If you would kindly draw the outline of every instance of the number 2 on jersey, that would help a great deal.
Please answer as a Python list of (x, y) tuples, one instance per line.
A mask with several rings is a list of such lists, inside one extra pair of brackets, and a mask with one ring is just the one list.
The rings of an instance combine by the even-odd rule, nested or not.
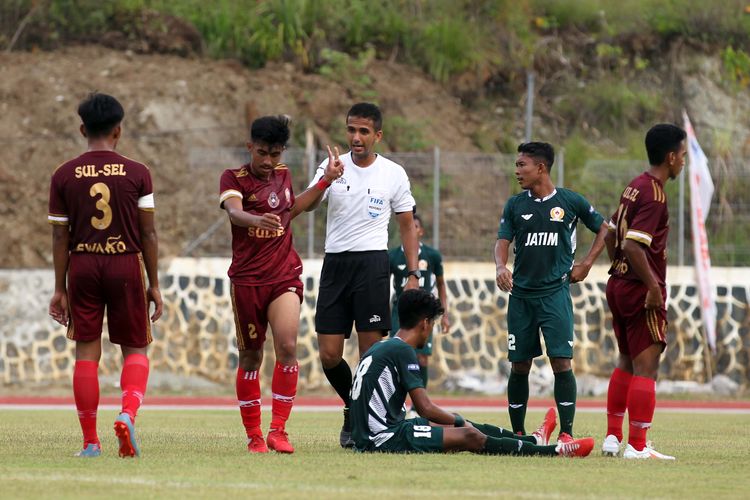
[(102, 181), (91, 186), (90, 191), (90, 196), (94, 199), (97, 195), (101, 195), (101, 198), (96, 201), (96, 208), (103, 213), (102, 218), (91, 216), (91, 224), (95, 229), (102, 230), (106, 229), (112, 223), (112, 210), (109, 204), (110, 198), (110, 191), (107, 185)]
[(351, 393), (351, 399), (354, 400), (358, 399), (361, 391), (362, 382), (362, 378), (368, 370), (372, 362), (372, 356), (367, 356), (369, 357), (365, 358), (360, 362), (355, 374), (352, 386)]

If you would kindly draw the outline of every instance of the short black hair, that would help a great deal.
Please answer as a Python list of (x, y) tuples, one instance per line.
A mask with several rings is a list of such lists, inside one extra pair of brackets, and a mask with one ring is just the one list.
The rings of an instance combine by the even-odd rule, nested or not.
[(92, 92), (79, 104), (77, 112), (83, 123), (88, 138), (97, 138), (107, 136), (113, 131), (115, 127), (121, 123), (124, 117), (124, 111), (122, 106), (117, 99), (112, 96), (105, 94), (96, 92)]
[(669, 152), (678, 152), (680, 144), (686, 137), (686, 132), (681, 128), (672, 124), (663, 123), (652, 126), (647, 133), (645, 139), (645, 145), (650, 165), (657, 166), (663, 164)]
[(399, 320), (401, 327), (409, 329), (415, 327), (418, 323), (424, 319), (434, 319), (442, 315), (444, 311), (440, 300), (431, 293), (423, 289), (419, 288), (417, 289), (410, 289), (403, 292), (400, 297), (397, 304)]
[(352, 106), (347, 114), (347, 122), (350, 117), (355, 117), (368, 119), (372, 120), (374, 128), (376, 132), (382, 130), (382, 114), (378, 106), (374, 104), (365, 102), (357, 103)]
[(265, 116), (258, 118), (252, 122), (250, 134), (252, 142), (261, 142), (269, 146), (280, 146), (285, 147), (290, 137), (290, 131), (289, 126), (290, 118), (285, 115), (275, 115), (273, 116)]
[(554, 162), (555, 154), (553, 146), (551, 144), (544, 142), (529, 142), (525, 143), (521, 143), (518, 147), (517, 152), (541, 160), (545, 163), (548, 171), (551, 169)]
[(424, 227), (424, 225), (422, 219), (418, 214), (414, 213), (413, 216), (413, 218), (414, 220), (419, 222), (422, 227)]

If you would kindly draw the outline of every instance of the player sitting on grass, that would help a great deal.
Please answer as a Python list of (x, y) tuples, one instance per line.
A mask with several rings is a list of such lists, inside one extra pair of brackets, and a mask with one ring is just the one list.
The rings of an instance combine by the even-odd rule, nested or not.
[[(423, 346), (433, 329), (435, 321), (444, 311), (438, 298), (423, 289), (411, 289), (402, 294), (397, 305), (401, 328), (392, 339), (373, 345), (363, 356), (356, 370), (352, 386), (350, 411), (353, 437), (356, 451), (405, 452), (432, 452), (469, 451), (477, 453), (499, 454), (564, 456), (588, 456), (595, 442), (591, 437), (548, 445), (549, 437), (556, 425), (555, 409), (549, 410), (541, 427), (531, 436), (516, 436), (510, 431), (487, 424), (469, 422), (459, 415), (447, 412), (431, 402), (424, 388), (415, 349)], [(408, 392), (420, 417), (405, 420), (404, 402)]]

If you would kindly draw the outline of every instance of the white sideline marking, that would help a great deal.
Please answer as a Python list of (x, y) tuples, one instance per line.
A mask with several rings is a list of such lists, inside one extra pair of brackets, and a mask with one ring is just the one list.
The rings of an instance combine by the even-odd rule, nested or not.
[[(144, 404), (140, 410), (170, 411), (183, 410), (206, 411), (237, 411), (238, 407), (233, 405), (152, 405)], [(656, 413), (665, 413), (732, 414), (750, 414), (750, 409), (736, 408), (721, 408), (717, 407), (705, 408), (671, 408), (659, 409), (657, 404)], [(72, 404), (0, 404), (0, 410), (66, 410), (75, 411), (76, 407)], [(444, 406), (444, 410), (465, 413), (507, 413), (507, 407), (498, 405), (491, 407), (483, 406)], [(296, 413), (341, 413), (341, 408), (334, 405), (295, 405), (292, 411)], [(584, 407), (576, 408), (576, 413), (603, 413), (607, 409), (603, 406), (599, 408)], [(121, 405), (100, 405), (98, 410), (121, 410)], [(542, 412), (544, 408), (529, 408), (530, 413), (535, 411)]]
[[(197, 487), (202, 488), (209, 487), (217, 489), (256, 490), (271, 490), (275, 493), (295, 492), (294, 493), (306, 492), (322, 494), (345, 494), (350, 496), (367, 492), (367, 496), (380, 495), (384, 496), (399, 497), (405, 494), (406, 489), (383, 488), (368, 484), (357, 487), (315, 485), (307, 483), (285, 483), (283, 488), (288, 491), (279, 491), (279, 482), (220, 482), (159, 480), (140, 478), (122, 478), (110, 477), (94, 478), (81, 475), (50, 475), (46, 473), (38, 475), (26, 474), (11, 474), (4, 476), (2, 480), (34, 482), (61, 482), (86, 483), (108, 485), (132, 485), (152, 487), (168, 487), (178, 489), (193, 490)], [(542, 499), (557, 498), (579, 498), (581, 494), (573, 493), (567, 495), (560, 493), (533, 493), (514, 490), (473, 491), (420, 488), (418, 493), (420, 497), (428, 496), (437, 498), (454, 497), (482, 497), (495, 498), (499, 496)]]

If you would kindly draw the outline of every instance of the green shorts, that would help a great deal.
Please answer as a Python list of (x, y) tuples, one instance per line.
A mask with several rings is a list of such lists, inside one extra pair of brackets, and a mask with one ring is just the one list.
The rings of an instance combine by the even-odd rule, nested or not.
[[(392, 327), (389, 334), (392, 338), (400, 328), (399, 323), (398, 312), (394, 303), (392, 306), (392, 319), (391, 323)], [(428, 356), (432, 356), (433, 333), (431, 332), (423, 348), (415, 349), (417, 354), (420, 354)], [(435, 327), (439, 326), (439, 322), (437, 322)]]
[(539, 332), (541, 330), (546, 346), (547, 356), (551, 358), (568, 358), (572, 359), (574, 338), (572, 302), (570, 296), (569, 287), (565, 286), (547, 296), (538, 298), (520, 298), (510, 295), (507, 315), (508, 331), (508, 359), (512, 362), (520, 362), (527, 361), (542, 355), (542, 351)]
[(383, 431), (379, 435), (386, 433), (394, 434), (377, 448), (373, 442), (366, 449), (357, 451), (376, 452), (399, 453), (438, 453), (443, 451), (443, 428), (438, 426), (431, 426), (429, 420), (421, 417), (411, 419), (407, 419), (398, 423), (394, 426)]

